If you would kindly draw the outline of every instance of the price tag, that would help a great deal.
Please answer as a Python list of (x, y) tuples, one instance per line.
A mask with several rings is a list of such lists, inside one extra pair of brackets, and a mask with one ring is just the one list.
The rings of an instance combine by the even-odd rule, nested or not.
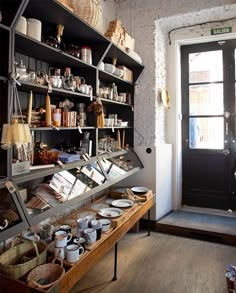
[(85, 155), (84, 153), (82, 156), (82, 158), (86, 161), (88, 161), (88, 159)]
[(82, 130), (80, 126), (78, 126), (78, 130), (80, 134), (82, 134)]
[(112, 129), (113, 134), (115, 131), (113, 126)]
[(52, 125), (52, 128), (58, 131), (61, 129), (59, 128), (54, 125)]
[(84, 154), (88, 160), (90, 160), (90, 156), (86, 153)]
[(59, 159), (57, 162), (60, 166), (60, 167), (64, 167), (64, 165)]
[(93, 101), (92, 89), (91, 91), (90, 89), (90, 101)]
[(12, 182), (11, 181), (7, 181), (5, 184), (6, 187), (11, 194), (15, 192), (16, 190)]

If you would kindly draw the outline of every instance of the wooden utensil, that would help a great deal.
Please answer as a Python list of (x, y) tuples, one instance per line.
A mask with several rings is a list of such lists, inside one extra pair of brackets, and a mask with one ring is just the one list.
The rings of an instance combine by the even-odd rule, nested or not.
[(30, 94), (28, 102), (28, 109), (27, 122), (29, 125), (30, 127), (31, 125), (32, 110), (32, 105), (33, 95), (31, 90), (30, 93)]

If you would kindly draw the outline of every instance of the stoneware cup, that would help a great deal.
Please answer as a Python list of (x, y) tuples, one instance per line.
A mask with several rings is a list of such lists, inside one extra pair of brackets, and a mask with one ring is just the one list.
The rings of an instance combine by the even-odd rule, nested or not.
[(72, 229), (70, 225), (63, 224), (65, 225), (61, 225), (60, 228), (61, 231), (64, 231), (68, 233), (72, 233), (71, 232)]
[(96, 229), (92, 228), (87, 228), (89, 229), (85, 229), (84, 232), (84, 237), (86, 241), (87, 246), (88, 245), (91, 245), (95, 243), (96, 242), (97, 232), (96, 234)]
[(67, 246), (67, 243), (72, 240), (72, 235), (73, 234), (69, 233), (60, 230), (55, 232), (55, 247), (63, 247)]
[(97, 234), (96, 239), (97, 240), (99, 240), (101, 238), (102, 224), (102, 223), (97, 220), (92, 220), (91, 223), (92, 228), (96, 229)]
[(78, 228), (82, 230), (89, 228), (88, 227), (88, 223), (89, 219), (86, 218), (88, 217), (82, 217), (84, 218), (79, 218), (77, 221)]
[(54, 245), (54, 257), (57, 258), (65, 259), (65, 247), (55, 247)]
[(79, 255), (84, 253), (84, 248), (82, 246), (75, 244), (71, 244), (66, 247), (66, 259), (67, 261), (72, 263), (78, 261), (80, 257), (81, 256)]

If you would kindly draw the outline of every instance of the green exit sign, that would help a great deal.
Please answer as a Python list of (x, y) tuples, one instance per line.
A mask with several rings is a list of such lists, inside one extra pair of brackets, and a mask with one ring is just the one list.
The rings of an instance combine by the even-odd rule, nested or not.
[(211, 29), (211, 35), (216, 35), (220, 34), (231, 33), (232, 31), (232, 27), (223, 27), (221, 28)]

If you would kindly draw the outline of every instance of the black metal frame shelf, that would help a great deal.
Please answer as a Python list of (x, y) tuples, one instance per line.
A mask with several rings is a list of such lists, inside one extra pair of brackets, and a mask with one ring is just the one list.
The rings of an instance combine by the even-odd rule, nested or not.
[(0, 30), (5, 30), (10, 31), (10, 28), (5, 25), (0, 23)]
[(123, 106), (132, 107), (134, 106), (129, 104), (116, 101), (107, 99), (105, 98), (101, 98), (99, 99), (105, 103), (114, 104), (115, 104)]
[(33, 131), (60, 131), (75, 130), (79, 131), (82, 130), (80, 131), (87, 130), (95, 130), (96, 128), (92, 126), (88, 126), (80, 127), (79, 126), (75, 127), (57, 127), (54, 126), (50, 127), (31, 127), (30, 130)]
[(16, 39), (15, 37), (16, 47), (16, 52), (23, 54), (28, 55), (37, 59), (41, 59), (49, 63), (54, 66), (57, 66), (59, 63), (61, 67), (62, 66), (74, 68), (82, 68), (88, 70), (96, 70), (97, 66), (87, 64), (81, 60), (58, 49), (50, 46), (42, 42), (36, 40), (30, 37), (18, 32), (15, 33)]
[[(3, 53), (0, 57), (2, 61), (1, 65), (5, 68), (0, 77), (0, 83), (1, 89), (8, 98), (0, 110), (8, 114), (11, 85), (4, 85), (8, 80), (9, 68), (13, 68), (14, 60), (18, 53), (23, 55), (22, 59), (26, 59), (27, 68), (32, 66), (31, 70), (37, 71), (41, 66), (47, 70), (51, 66), (57, 68), (70, 67), (72, 74), (82, 76), (86, 79), (86, 83), (92, 85), (94, 95), (97, 94), (99, 82), (116, 83), (119, 92), (125, 92), (130, 93), (133, 104), (134, 85), (144, 66), (137, 61), (92, 27), (56, 0), (45, 0), (41, 1), (31, 0), (12, 0), (13, 7), (8, 3), (9, 18), (8, 22), (10, 26), (0, 23), (0, 35), (2, 39), (9, 38), (7, 46), (0, 45)], [(36, 169), (29, 172), (15, 176), (11, 176), (12, 166), (12, 152), (7, 152), (1, 159), (6, 166), (6, 177), (0, 180), (0, 188), (5, 187), (6, 180), (11, 180), (16, 188), (15, 197), (18, 203), (17, 207), (26, 219), (23, 223), (19, 223), (7, 230), (0, 232), (1, 239), (7, 239), (30, 226), (40, 222), (87, 198), (99, 193), (119, 181), (139, 171), (143, 166), (136, 154), (130, 149), (121, 150), (117, 152), (98, 154), (98, 139), (102, 132), (106, 133), (120, 129), (127, 129), (129, 144), (133, 145), (133, 127), (110, 127), (98, 128), (91, 126), (84, 127), (31, 127), (31, 131), (41, 140), (59, 139), (59, 135), (51, 131), (57, 131), (73, 142), (73, 137), (77, 130), (81, 133), (87, 130), (91, 133), (93, 144), (93, 154), (97, 154), (87, 161), (81, 160), (71, 163), (49, 167)], [(98, 164), (107, 181), (92, 189), (35, 216), (30, 216), (18, 190), (18, 185), (49, 176), (59, 172), (77, 168), (94, 163)], [(56, 34), (56, 26), (61, 23), (64, 27), (63, 40), (64, 44), (86, 45), (92, 48), (93, 65), (89, 65), (78, 58), (72, 56), (43, 42), (38, 41), (15, 30), (16, 25), (22, 15), (27, 18), (36, 18), (42, 22), (42, 33), (44, 41), (48, 36)], [(101, 159), (111, 159), (119, 156), (134, 162), (133, 169), (129, 169), (125, 174), (119, 175), (115, 178), (110, 178), (101, 165)], [(132, 83), (100, 69), (98, 65), (102, 61), (111, 63), (113, 57), (117, 57), (117, 65), (123, 65), (133, 71), (133, 79)], [(118, 114), (133, 124), (133, 105), (102, 98), (102, 102), (107, 105), (106, 114), (118, 112), (117, 107), (122, 107), (122, 111)], [(32, 91), (36, 94), (46, 95), (49, 87), (26, 81), (20, 80), (21, 86), (17, 87), (21, 94), (22, 103), (26, 108), (27, 102), (27, 92)], [(88, 104), (95, 98), (76, 92), (56, 88), (52, 88), (53, 103), (58, 98), (68, 98)], [(93, 121), (91, 114), (88, 118)], [(6, 123), (5, 118), (1, 123)], [(39, 96), (40, 102), (43, 97)], [(78, 135), (78, 139), (83, 137)]]
[(129, 86), (133, 86), (133, 84), (132, 83), (128, 81), (118, 77), (113, 74), (110, 73), (103, 70), (99, 69), (99, 79), (104, 82), (108, 83), (112, 83), (115, 82), (117, 86), (118, 85)]
[[(22, 86), (18, 86), (18, 90), (21, 91), (29, 91), (31, 90), (37, 93), (46, 94), (47, 94), (48, 91), (48, 87), (43, 85), (36, 84), (31, 82), (20, 80), (19, 81), (19, 82), (21, 85)], [(55, 96), (59, 96), (77, 98), (82, 98), (86, 99), (91, 100), (91, 99), (90, 95), (86, 95), (78, 92), (69, 91), (64, 89), (56, 88), (52, 88), (52, 92), (49, 94)]]
[(112, 129), (110, 130), (115, 129), (131, 129), (133, 128), (129, 126), (125, 127), (120, 126), (108, 127), (104, 126), (106, 127), (102, 127), (101, 129), (101, 127), (97, 129), (99, 130), (108, 129)]

